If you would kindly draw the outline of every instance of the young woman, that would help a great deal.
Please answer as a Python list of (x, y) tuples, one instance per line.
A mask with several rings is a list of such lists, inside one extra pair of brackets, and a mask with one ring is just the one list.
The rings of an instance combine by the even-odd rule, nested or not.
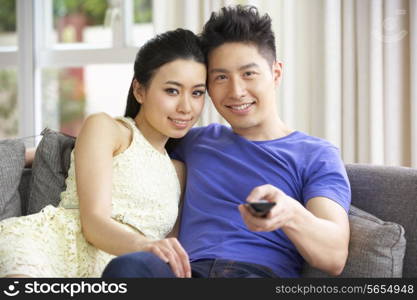
[(175, 228), (185, 168), (178, 162), (172, 162), (165, 149), (170, 143), (169, 138), (182, 138), (198, 119), (204, 104), (206, 73), (205, 60), (197, 38), (191, 31), (178, 29), (157, 36), (145, 44), (137, 54), (134, 67), (134, 76), (129, 93), (125, 116), (115, 119), (103, 113), (92, 115), (87, 118), (77, 139), (74, 150), (71, 155), (71, 164), (66, 181), (67, 189), (61, 195), (59, 207), (47, 206), (39, 213), (0, 221), (0, 277), (100, 277), (105, 266), (114, 256), (139, 251), (152, 252), (168, 263), (178, 277), (190, 277), (190, 268), (187, 255), (176, 239), (170, 237)]

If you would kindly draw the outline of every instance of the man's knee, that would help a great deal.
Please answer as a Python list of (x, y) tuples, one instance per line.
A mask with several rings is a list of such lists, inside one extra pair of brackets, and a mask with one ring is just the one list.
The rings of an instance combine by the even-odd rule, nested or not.
[(162, 277), (172, 277), (166, 274), (172, 273), (168, 265), (157, 256), (155, 254), (148, 252), (136, 252), (123, 255), (112, 259), (106, 267), (103, 272), (102, 277), (113, 278), (122, 277), (126, 278), (128, 277), (139, 278)]

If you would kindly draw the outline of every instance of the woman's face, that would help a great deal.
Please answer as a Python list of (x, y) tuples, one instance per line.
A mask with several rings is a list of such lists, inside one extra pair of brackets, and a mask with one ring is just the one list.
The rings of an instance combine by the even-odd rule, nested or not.
[(181, 59), (177, 59), (162, 66), (156, 71), (147, 88), (141, 87), (135, 80), (134, 84), (135, 96), (142, 105), (140, 110), (141, 124), (152, 128), (164, 135), (169, 137), (178, 138), (183, 137), (196, 122), (203, 108), (206, 89), (206, 68), (204, 64), (191, 60)]

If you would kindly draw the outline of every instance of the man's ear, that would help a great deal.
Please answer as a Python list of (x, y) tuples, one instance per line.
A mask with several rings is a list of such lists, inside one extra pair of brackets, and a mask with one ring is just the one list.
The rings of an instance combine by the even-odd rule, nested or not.
[(275, 84), (278, 86), (281, 80), (283, 68), (283, 66), (282, 62), (278, 61), (275, 61), (272, 66), (272, 72)]
[(144, 95), (144, 90), (145, 90), (143, 86), (135, 79), (134, 79), (132, 83), (133, 87), (133, 93), (137, 101), (141, 104), (143, 103)]

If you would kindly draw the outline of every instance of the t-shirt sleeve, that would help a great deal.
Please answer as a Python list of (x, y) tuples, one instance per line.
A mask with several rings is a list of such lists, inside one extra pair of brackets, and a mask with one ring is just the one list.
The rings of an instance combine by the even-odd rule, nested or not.
[(339, 203), (348, 213), (351, 201), (351, 192), (349, 180), (346, 171), (345, 166), (341, 158), (338, 148), (331, 146), (333, 147), (325, 147), (315, 159), (308, 165), (304, 178), (303, 197), (304, 203), (305, 205), (309, 199), (316, 197), (325, 197)]

